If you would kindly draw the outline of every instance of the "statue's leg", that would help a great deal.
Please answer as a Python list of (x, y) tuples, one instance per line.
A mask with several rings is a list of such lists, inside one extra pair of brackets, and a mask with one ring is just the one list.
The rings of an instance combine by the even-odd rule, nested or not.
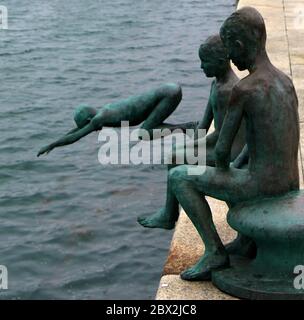
[(164, 135), (165, 131), (163, 129), (168, 129), (166, 135), (176, 129), (181, 129), (185, 134), (187, 129), (195, 129), (198, 123), (198, 121), (175, 124), (164, 123), (164, 120), (170, 116), (175, 110), (179, 104), (182, 98), (182, 90), (179, 84), (167, 83), (155, 89), (146, 92), (139, 95), (135, 95), (106, 105), (102, 107), (98, 114), (98, 119), (99, 127), (107, 126), (108, 127), (120, 127), (122, 121), (129, 121), (129, 126), (136, 126), (142, 123), (138, 136), (140, 139), (149, 140), (152, 138), (158, 138), (158, 136), (154, 136), (154, 129), (160, 129), (158, 130), (161, 135), (159, 137)]
[[(178, 106), (182, 98), (182, 90), (180, 86), (173, 83), (169, 83), (162, 86), (156, 90), (155, 94), (158, 98), (158, 102), (151, 107), (150, 112), (144, 122), (141, 126), (141, 129), (148, 130), (150, 137), (153, 137), (153, 129), (162, 129), (167, 128), (173, 130), (177, 128), (176, 125), (164, 124), (164, 120), (168, 118)], [(190, 127), (194, 127), (194, 123), (189, 123)]]
[[(179, 204), (175, 196), (171, 191), (169, 185), (169, 179), (167, 182), (166, 205), (155, 213), (150, 216), (146, 217), (138, 217), (137, 221), (144, 227), (152, 228), (156, 228), (167, 229), (169, 230), (174, 228), (179, 216)], [(172, 153), (172, 164), (168, 164), (168, 172), (173, 168), (180, 164), (176, 164), (176, 158), (182, 159), (186, 162), (185, 152), (184, 145), (182, 149), (174, 145), (175, 150)]]
[[(257, 247), (254, 241), (250, 238), (246, 236), (239, 233), (238, 233), (236, 238), (232, 241), (229, 243), (225, 245), (226, 250), (229, 255), (237, 255), (245, 257), (252, 259), (256, 257), (257, 251)], [(227, 204), (229, 208), (233, 207), (233, 204), (228, 202)], [(240, 168), (243, 169), (247, 169), (247, 164), (245, 164)]]
[[(158, 228), (170, 230), (174, 228), (179, 216), (179, 204), (174, 194), (170, 190), (168, 184), (168, 180), (167, 182), (166, 205), (160, 209), (155, 213), (147, 217), (143, 217), (139, 216), (137, 219), (138, 223), (144, 227), (151, 228)], [(168, 165), (168, 170), (174, 167), (179, 165)]]
[(246, 236), (239, 233), (238, 233), (236, 238), (231, 242), (224, 246), (226, 250), (229, 255), (237, 255), (245, 257), (252, 259), (256, 257), (257, 252), (257, 248), (255, 242), (250, 238)]
[(205, 245), (205, 252), (202, 258), (191, 268), (182, 273), (181, 277), (186, 280), (205, 280), (210, 279), (211, 271), (220, 268), (227, 266), (229, 263), (229, 258), (214, 225), (211, 210), (204, 196), (210, 196), (223, 201), (236, 203), (240, 201), (244, 201), (257, 196), (257, 188), (248, 171), (235, 169), (224, 171), (212, 167), (208, 167), (203, 175), (188, 175), (188, 170), (191, 166), (183, 165), (171, 170), (169, 176), (169, 186), (193, 223), (202, 239)]
[[(167, 179), (166, 205), (154, 214), (150, 216), (146, 217), (138, 217), (137, 221), (144, 227), (152, 228), (173, 229), (179, 217), (179, 205), (178, 201), (173, 193), (171, 192), (169, 184), (169, 179)], [(172, 169), (180, 165), (181, 164), (177, 164), (177, 159), (184, 160), (185, 165), (187, 163), (185, 146), (178, 148), (173, 152), (172, 157), (172, 164), (168, 165), (168, 173)], [(207, 148), (206, 153), (206, 161), (208, 166), (214, 166), (214, 155), (213, 148)], [(196, 151), (192, 151), (192, 155), (196, 153)]]
[(120, 127), (122, 121), (128, 121), (132, 127), (140, 124), (143, 122), (142, 128), (148, 130), (148, 131), (162, 124), (164, 120), (172, 114), (182, 99), (182, 92), (181, 88), (178, 84), (168, 83), (157, 88), (138, 95), (134, 95), (129, 97), (103, 106), (99, 113), (99, 117), (102, 118), (103, 126), (114, 127)]
[[(189, 134), (191, 137), (193, 131), (193, 134), (198, 124), (197, 120), (192, 122), (191, 122), (172, 124), (164, 122), (163, 123), (158, 125), (153, 128), (149, 129), (141, 128), (146, 132), (144, 133), (140, 130), (139, 134), (139, 138), (143, 140), (149, 140), (162, 138), (173, 133), (179, 133), (181, 132), (185, 134)], [(192, 133), (189, 129), (193, 130)]]

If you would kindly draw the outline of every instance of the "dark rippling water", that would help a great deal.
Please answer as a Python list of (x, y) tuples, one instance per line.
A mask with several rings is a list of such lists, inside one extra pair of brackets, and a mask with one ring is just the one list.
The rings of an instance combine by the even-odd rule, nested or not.
[(9, 30), (0, 30), (0, 70), (1, 74), (0, 97), (0, 264), (9, 267), (9, 290), (0, 292), (0, 298), (29, 299), (93, 299), (133, 299), (154, 298), (173, 232), (146, 230), (136, 223), (136, 216), (152, 214), (164, 203), (166, 170), (161, 166), (100, 166), (97, 155), (100, 144), (97, 140), (97, 134), (92, 134), (74, 145), (55, 150), (46, 157), (36, 159), (36, 153), (40, 148), (73, 127), (72, 114), (75, 106), (84, 103), (97, 107), (170, 81), (179, 82), (183, 88), (183, 101), (171, 120), (175, 122), (195, 120), (201, 117), (209, 92), (210, 80), (205, 78), (200, 70), (197, 50), (200, 43), (209, 35), (217, 32), (224, 18), (234, 10), (234, 0), (175, 1), (171, 0), (11, 0), (0, 2), (9, 9)]

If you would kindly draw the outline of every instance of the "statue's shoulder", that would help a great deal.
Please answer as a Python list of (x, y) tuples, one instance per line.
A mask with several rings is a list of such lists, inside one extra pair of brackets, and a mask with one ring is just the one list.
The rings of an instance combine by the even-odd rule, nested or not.
[(240, 80), (237, 76), (231, 76), (226, 82), (221, 84), (218, 88), (220, 92), (224, 94), (228, 94), (230, 95), (234, 87)]
[(282, 71), (278, 69), (277, 70), (277, 71), (281, 79), (285, 84), (288, 87), (294, 90), (295, 90), (293, 82), (291, 77)]
[(263, 88), (267, 86), (267, 79), (262, 75), (264, 74), (253, 73), (255, 74), (250, 74), (239, 81), (233, 88), (233, 94), (250, 97), (254, 96), (256, 93), (261, 92), (261, 88)]
[(231, 92), (230, 104), (233, 105), (237, 105), (245, 107), (250, 104), (257, 99), (260, 95), (261, 90), (260, 92), (259, 86), (262, 84), (259, 81), (250, 75), (242, 79), (236, 84), (234, 86)]
[(237, 97), (243, 97), (241, 96), (246, 95), (251, 91), (252, 85), (252, 81), (249, 77), (245, 77), (235, 84), (232, 89), (232, 96)]

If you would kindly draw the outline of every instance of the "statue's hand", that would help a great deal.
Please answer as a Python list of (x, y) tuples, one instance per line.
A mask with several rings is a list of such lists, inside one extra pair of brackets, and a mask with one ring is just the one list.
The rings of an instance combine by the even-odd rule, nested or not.
[(226, 170), (230, 168), (230, 163), (229, 159), (227, 159), (223, 157), (216, 157), (215, 160), (216, 167), (220, 169)]
[(47, 154), (54, 148), (50, 145), (48, 145), (44, 147), (40, 149), (40, 150), (37, 155), (37, 157), (38, 157), (43, 154), (45, 153)]
[(229, 170), (230, 166), (230, 163), (226, 161), (222, 161), (218, 160), (216, 162), (216, 166), (218, 169), (225, 170)]
[(227, 151), (219, 146), (217, 142), (214, 152), (215, 154), (215, 163), (217, 168), (225, 170), (229, 169), (230, 165), (230, 158), (226, 155), (231, 155)]
[(230, 163), (229, 168), (232, 169), (239, 169), (239, 168), (238, 164), (233, 161), (231, 162)]

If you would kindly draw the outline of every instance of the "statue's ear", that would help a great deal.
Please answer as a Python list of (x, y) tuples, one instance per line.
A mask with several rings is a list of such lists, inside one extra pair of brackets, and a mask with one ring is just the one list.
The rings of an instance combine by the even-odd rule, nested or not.
[(244, 45), (242, 41), (238, 40), (237, 41), (236, 39), (235, 44), (238, 49), (238, 50), (242, 51), (244, 47)]
[(226, 64), (228, 59), (223, 58), (219, 58), (220, 65), (221, 64), (223, 65)]

